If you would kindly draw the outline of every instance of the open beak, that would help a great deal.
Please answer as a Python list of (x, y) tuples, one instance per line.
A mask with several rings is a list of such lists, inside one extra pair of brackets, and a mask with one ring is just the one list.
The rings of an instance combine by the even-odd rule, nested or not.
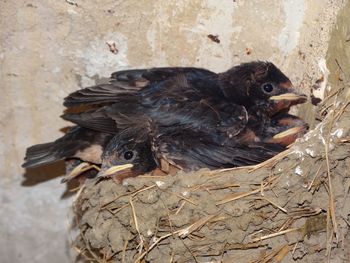
[(303, 103), (307, 101), (307, 96), (305, 94), (289, 93), (284, 93), (284, 94), (273, 96), (272, 96), (268, 99), (276, 101), (281, 101), (283, 100), (292, 102), (297, 103)]
[(124, 165), (119, 165), (113, 166), (104, 171), (102, 171), (96, 176), (99, 177), (105, 177), (109, 176), (114, 175), (119, 172), (132, 168), (134, 166), (131, 164), (122, 164)]

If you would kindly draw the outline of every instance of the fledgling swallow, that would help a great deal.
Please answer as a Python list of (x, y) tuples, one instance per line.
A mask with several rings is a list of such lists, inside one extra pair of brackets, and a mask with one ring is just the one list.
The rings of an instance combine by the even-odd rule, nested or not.
[[(201, 132), (185, 129), (180, 130), (175, 127), (167, 127), (157, 132), (157, 137), (151, 138), (145, 133), (135, 132), (131, 130), (125, 133), (127, 136), (121, 134), (115, 137), (108, 146), (110, 150), (104, 153), (103, 171), (96, 176), (101, 177), (111, 176), (120, 181), (127, 177), (134, 177), (151, 171), (156, 167), (167, 173), (170, 165), (179, 169), (187, 171), (193, 171), (203, 168), (216, 169), (243, 166), (252, 165), (262, 162), (274, 156), (282, 151), (297, 138), (304, 134), (307, 130), (307, 126), (305, 122), (298, 117), (288, 114), (282, 113), (263, 127), (261, 134), (256, 134), (247, 127), (244, 130), (237, 138), (229, 138), (223, 137), (222, 133), (209, 133)], [(124, 154), (130, 154), (130, 156), (145, 156), (142, 158), (130, 157), (130, 159), (125, 158)], [(143, 133), (143, 136), (136, 136)]]
[[(288, 111), (291, 106), (298, 103), (305, 102), (306, 97), (295, 90), (290, 81), (276, 66), (269, 62), (256, 61), (236, 66), (225, 72), (217, 74), (204, 69), (192, 68), (157, 68), (145, 70), (132, 70), (113, 73), (113, 77), (117, 83), (128, 83), (123, 85), (133, 86), (135, 82), (143, 83), (134, 89), (128, 88), (126, 93), (121, 92), (121, 88), (110, 87), (106, 93), (106, 87), (93, 87), (74, 92), (66, 98), (64, 104), (68, 107), (75, 107), (81, 105), (102, 105), (98, 108), (81, 113), (66, 114), (61, 117), (83, 127), (99, 131), (110, 132), (125, 128), (149, 119), (158, 126), (174, 126), (185, 127), (197, 130), (217, 129), (218, 126), (229, 136), (233, 136), (241, 131), (248, 121), (248, 115), (255, 115), (259, 118), (270, 117), (279, 112)], [(114, 99), (106, 99), (107, 95)]]

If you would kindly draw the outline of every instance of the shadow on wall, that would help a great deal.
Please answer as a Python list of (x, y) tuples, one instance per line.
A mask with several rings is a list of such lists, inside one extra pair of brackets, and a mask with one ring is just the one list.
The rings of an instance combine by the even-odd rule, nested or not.
[[(28, 187), (36, 186), (38, 184), (43, 183), (61, 176), (65, 175), (66, 170), (65, 169), (65, 163), (62, 161), (42, 166), (35, 168), (27, 169), (23, 175), (24, 180), (22, 181), (21, 186)], [(67, 198), (75, 194), (74, 188), (75, 190), (79, 186), (79, 182), (75, 180), (66, 183), (66, 191), (62, 194), (61, 199)], [(61, 186), (64, 187), (64, 185)]]
[[(28, 187), (35, 186), (38, 184), (42, 183), (64, 176), (66, 173), (66, 167), (63, 160), (54, 163), (40, 166), (39, 167), (26, 169), (23, 175), (24, 180), (22, 181), (21, 186)], [(64, 199), (74, 195), (75, 191), (73, 190), (78, 188), (79, 184), (78, 180), (73, 180), (65, 183), (66, 187), (66, 191), (62, 194), (61, 199)], [(73, 126), (61, 127), (60, 131), (64, 134), (68, 132)]]

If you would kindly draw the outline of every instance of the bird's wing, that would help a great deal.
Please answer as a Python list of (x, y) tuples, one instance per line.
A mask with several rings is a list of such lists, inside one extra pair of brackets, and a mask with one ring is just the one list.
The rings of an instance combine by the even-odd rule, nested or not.
[(62, 115), (63, 119), (70, 121), (82, 127), (98, 131), (112, 134), (127, 128), (138, 129), (144, 129), (155, 134), (160, 127), (173, 127), (178, 130), (185, 129), (190, 129), (194, 131), (219, 132), (230, 137), (237, 135), (245, 128), (248, 121), (248, 116), (244, 107), (239, 105), (222, 103), (220, 106), (210, 105), (207, 103), (194, 101), (178, 102), (174, 101), (170, 102), (159, 103), (153, 107), (144, 108), (138, 104), (133, 105), (125, 104), (121, 102), (109, 106), (105, 106), (97, 110), (93, 110), (79, 113), (69, 113)]
[(119, 97), (125, 95), (134, 94), (141, 88), (138, 86), (134, 86), (127, 83), (122, 82), (118, 81), (112, 81), (107, 84), (102, 84), (81, 89), (74, 92), (68, 95), (64, 100), (63, 105), (68, 108), (72, 108), (77, 107), (83, 105), (104, 105), (114, 103)]
[(216, 138), (212, 135), (200, 133), (196, 133), (183, 131), (182, 133), (176, 134), (168, 134), (158, 137), (153, 143), (152, 147), (158, 159), (165, 159), (170, 163), (186, 171), (197, 170), (201, 168), (217, 169), (222, 168), (236, 167), (256, 164), (264, 161), (272, 157), (285, 149), (284, 147), (276, 144), (265, 144), (261, 143), (251, 144), (251, 145), (228, 142), (228, 145), (220, 145), (215, 142)]
[(95, 109), (91, 109), (86, 111), (74, 113), (64, 113), (61, 117), (66, 120), (74, 123), (82, 127), (100, 132), (114, 134), (126, 128), (130, 128), (142, 126), (146, 126), (148, 124), (148, 120), (141, 110), (137, 101), (132, 102), (126, 97), (119, 97), (117, 102), (115, 104), (103, 106), (99, 108)]
[(216, 73), (205, 69), (192, 67), (161, 67), (159, 68), (143, 69), (125, 70), (112, 73), (112, 79), (119, 81), (136, 84), (137, 82), (144, 83), (148, 82), (149, 83), (162, 81), (179, 74), (183, 74), (204, 77), (210, 75), (216, 75)]
[(177, 67), (165, 67), (163, 68), (141, 69), (119, 71), (114, 73), (113, 73), (108, 84), (103, 84), (85, 88), (72, 93), (67, 96), (64, 101), (64, 106), (70, 108), (83, 105), (106, 104), (114, 103), (121, 95), (129, 95), (134, 94), (145, 87), (150, 86), (179, 74), (185, 74), (191, 77), (200, 77), (212, 75), (216, 77), (216, 74), (208, 70), (197, 68), (183, 67), (185, 68)]
[[(161, 69), (146, 72), (151, 74), (159, 73), (160, 76), (165, 76), (160, 73), (164, 71), (169, 74), (163, 81), (155, 82), (151, 85), (145, 87), (136, 94), (120, 94), (115, 97), (113, 104), (104, 106), (84, 112), (63, 114), (62, 118), (87, 128), (105, 132), (115, 132), (121, 129), (135, 125), (139, 125), (140, 122), (151, 123), (156, 126), (177, 126), (186, 127), (195, 130), (212, 130), (224, 132), (231, 136), (238, 134), (244, 128), (248, 120), (247, 110), (242, 106), (228, 102), (219, 92), (218, 86), (215, 73), (204, 75), (208, 71), (190, 68), (186, 71), (182, 68), (176, 71), (172, 68)], [(139, 71), (134, 71), (135, 75), (139, 74)], [(156, 79), (152, 74), (152, 80)]]
[(98, 132), (101, 132), (113, 134), (117, 132), (118, 128), (116, 123), (113, 119), (109, 117), (106, 111), (106, 106), (96, 110), (92, 110), (84, 112), (78, 113), (68, 113), (64, 114), (61, 116), (63, 119), (71, 122), (85, 128), (94, 130)]
[(243, 106), (231, 103), (224, 98), (220, 92), (217, 81), (215, 76), (197, 76), (179, 73), (155, 85), (147, 87), (139, 92), (139, 102), (145, 113), (157, 126), (180, 126), (189, 128), (193, 130), (212, 130), (226, 132), (232, 136), (237, 134), (246, 126), (248, 119), (248, 115), (246, 110)]
[(74, 127), (62, 137), (53, 142), (35, 145), (28, 148), (26, 152), (25, 161), (21, 167), (30, 168), (52, 163), (67, 158), (79, 158), (84, 161), (93, 162), (98, 162), (95, 160), (100, 160), (103, 149), (112, 137), (112, 135), (91, 130), (79, 127)]

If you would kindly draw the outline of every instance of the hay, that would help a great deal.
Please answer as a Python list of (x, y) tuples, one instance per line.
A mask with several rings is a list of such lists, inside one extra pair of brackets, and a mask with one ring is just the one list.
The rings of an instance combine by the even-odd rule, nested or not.
[(322, 122), (287, 150), (274, 158), (256, 166), (242, 168), (213, 171), (203, 170), (193, 173), (180, 172), (174, 176), (159, 177), (143, 176), (125, 180), (122, 186), (109, 179), (98, 182), (88, 181), (80, 192), (75, 204), (75, 210), (79, 234), (73, 246), (91, 262), (292, 262), (299, 259), (303, 262), (312, 262), (328, 260), (350, 260), (350, 197), (349, 193), (350, 185), (350, 98), (349, 87), (344, 85), (337, 92), (325, 100), (320, 111), (324, 116)]

